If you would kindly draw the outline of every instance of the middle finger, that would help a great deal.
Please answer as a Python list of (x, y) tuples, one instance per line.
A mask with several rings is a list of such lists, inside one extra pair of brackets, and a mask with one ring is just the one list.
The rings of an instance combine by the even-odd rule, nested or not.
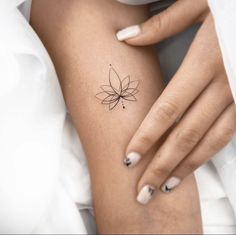
[[(129, 166), (134, 166), (138, 161), (137, 159), (143, 156), (175, 122), (187, 109), (192, 103), (202, 92), (212, 80), (215, 74), (215, 67), (219, 68), (222, 63), (218, 46), (218, 44), (214, 30), (213, 22), (208, 20), (202, 25), (202, 26), (196, 36), (181, 66), (161, 95), (152, 107), (128, 145), (126, 152), (128, 157), (124, 160), (130, 162)], [(133, 151), (137, 153), (136, 160), (132, 164), (132, 159), (130, 159), (130, 155)]]

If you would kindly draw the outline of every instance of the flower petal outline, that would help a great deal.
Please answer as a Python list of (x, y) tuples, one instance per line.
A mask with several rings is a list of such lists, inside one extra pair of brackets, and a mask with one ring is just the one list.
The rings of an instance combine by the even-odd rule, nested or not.
[(109, 70), (109, 82), (110, 86), (115, 93), (119, 95), (121, 94), (122, 88), (121, 80), (119, 76), (115, 70), (111, 67)]
[(118, 104), (120, 100), (121, 99), (116, 99), (118, 100), (109, 104), (109, 110), (111, 110), (115, 108)]

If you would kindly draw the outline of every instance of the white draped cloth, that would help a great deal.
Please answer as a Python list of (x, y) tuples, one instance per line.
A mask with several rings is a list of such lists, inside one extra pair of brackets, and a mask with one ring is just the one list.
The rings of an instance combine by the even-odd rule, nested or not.
[[(85, 156), (78, 137), (67, 114), (62, 94), (53, 65), (44, 47), (26, 19), (17, 8), (24, 0), (0, 0), (0, 77), (1, 81), (0, 92), (0, 180), (0, 233), (21, 233), (25, 234), (42, 233), (53, 233), (84, 234), (96, 231), (91, 218), (92, 211), (92, 204), (89, 175)], [(235, 231), (235, 218), (232, 211), (236, 212), (236, 138), (218, 154), (212, 161), (218, 173), (209, 170), (212, 166), (204, 165), (196, 174), (199, 185), (204, 221), (205, 225), (214, 225), (214, 232), (218, 233), (225, 232), (225, 226), (229, 227), (228, 232)], [(234, 97), (236, 99), (236, 30), (236, 0), (209, 0), (209, 5), (212, 11), (215, 21), (217, 33), (227, 73)], [(152, 2), (154, 0), (120, 0), (132, 4)], [(23, 12), (28, 13), (27, 9), (22, 8)], [(211, 216), (218, 213), (217, 218)]]
[(0, 233), (13, 233), (17, 234), (42, 233), (88, 233), (79, 209), (84, 210), (91, 207), (90, 185), (86, 162), (80, 143), (67, 115), (63, 97), (53, 65), (43, 45), (24, 17), (16, 7), (21, 1), (4, 0), (0, 2), (0, 77), (1, 81), (0, 92), (0, 174)]

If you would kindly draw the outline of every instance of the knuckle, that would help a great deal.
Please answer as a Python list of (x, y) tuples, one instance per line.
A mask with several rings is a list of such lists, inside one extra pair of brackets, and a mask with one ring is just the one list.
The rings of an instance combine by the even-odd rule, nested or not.
[(166, 176), (170, 174), (171, 172), (171, 170), (166, 166), (161, 166), (153, 168), (151, 172), (152, 172), (153, 175), (157, 178), (165, 177)]
[(215, 132), (214, 139), (215, 140), (209, 141), (209, 145), (210, 149), (214, 152), (218, 151), (218, 150), (228, 144), (229, 142), (233, 137), (234, 133), (234, 129), (233, 129), (229, 127), (224, 127), (220, 132), (216, 133)]
[(214, 109), (215, 110), (218, 108), (219, 104), (217, 103), (213, 103), (209, 105), (205, 105), (207, 106), (203, 107), (203, 110), (201, 110), (201, 114), (200, 112), (202, 118), (205, 120), (210, 119), (214, 113)]
[(158, 31), (156, 32), (160, 31), (161, 27), (162, 29), (162, 15), (160, 14), (158, 14), (154, 16), (149, 20), (151, 20), (151, 24), (155, 31)]
[(197, 144), (201, 137), (200, 133), (197, 131), (193, 129), (187, 129), (177, 132), (176, 137), (175, 135), (176, 142), (179, 146), (181, 149), (185, 150), (190, 149)]
[(177, 119), (178, 115), (178, 110), (176, 105), (170, 102), (163, 102), (155, 107), (154, 112), (154, 113), (153, 117), (157, 119), (158, 121), (163, 120), (170, 122), (174, 122)]
[(160, 13), (156, 15), (151, 18), (151, 22), (152, 26), (156, 32), (160, 33), (161, 30), (165, 29), (165, 32), (170, 30), (170, 26), (172, 25), (171, 22), (171, 15), (168, 9), (165, 10)]
[(141, 134), (140, 135), (138, 141), (140, 145), (144, 146), (148, 146), (152, 145), (153, 141), (151, 138), (148, 134), (143, 133)]
[(188, 174), (196, 170), (199, 166), (200, 165), (198, 161), (193, 159), (190, 160), (183, 165), (184, 171), (187, 175)]
[(228, 100), (232, 101), (233, 99), (233, 98), (230, 86), (227, 80), (227, 78), (225, 74), (222, 75), (223, 79), (221, 79), (223, 82), (222, 86), (221, 84), (222, 93), (222, 97), (225, 97), (226, 100)]
[(227, 142), (231, 140), (235, 132), (235, 127), (230, 125), (228, 126), (226, 126), (222, 128), (222, 132), (223, 136), (222, 138)]

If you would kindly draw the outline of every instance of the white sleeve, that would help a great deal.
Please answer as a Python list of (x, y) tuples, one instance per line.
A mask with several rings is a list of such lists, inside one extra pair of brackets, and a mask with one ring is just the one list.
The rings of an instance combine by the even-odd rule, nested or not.
[[(236, 13), (236, 0), (207, 0), (214, 19), (216, 31), (223, 59), (224, 64), (230, 85), (234, 99), (236, 101)], [(236, 215), (236, 135), (231, 142), (221, 151), (212, 160), (218, 172), (224, 186), (225, 191), (228, 196)]]
[(221, 50), (226, 71), (235, 101), (236, 99), (236, 13), (235, 15), (236, 7), (236, 0), (208, 0), (209, 6), (215, 21), (215, 26), (220, 46)]

